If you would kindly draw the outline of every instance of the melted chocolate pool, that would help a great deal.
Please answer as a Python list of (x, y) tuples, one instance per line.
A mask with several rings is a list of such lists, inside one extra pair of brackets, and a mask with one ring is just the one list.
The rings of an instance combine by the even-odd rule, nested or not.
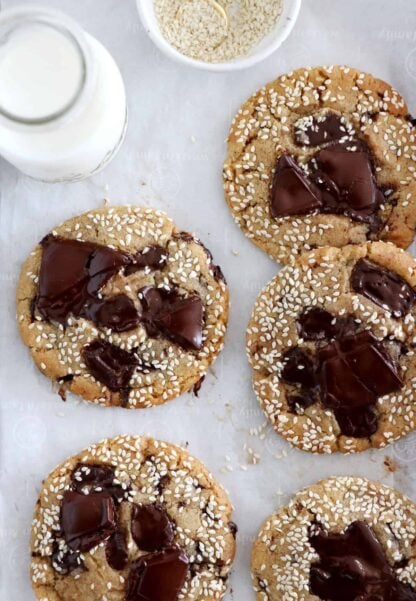
[(310, 578), (310, 589), (312, 593), (324, 601), (416, 601), (416, 593), (411, 586), (400, 581), (393, 568), (389, 563), (384, 550), (376, 535), (370, 526), (362, 521), (356, 521), (351, 524), (343, 534), (328, 533), (322, 530), (310, 535), (310, 544), (319, 556), (319, 561), (311, 565)]
[(173, 525), (164, 509), (156, 505), (134, 505), (132, 515), (132, 519), (131, 530), (133, 538), (139, 548), (145, 551), (157, 551), (172, 544), (174, 536)]
[(271, 191), (270, 208), (272, 217), (277, 218), (308, 214), (315, 211), (319, 212), (343, 215), (368, 224), (371, 232), (379, 231), (381, 224), (378, 214), (381, 204), (386, 202), (383, 192), (377, 185), (369, 149), (363, 141), (353, 140), (346, 124), (338, 115), (331, 113), (323, 117), (312, 117), (310, 121), (295, 129), (295, 141), (299, 144), (321, 148), (305, 170), (298, 165), (294, 157), (287, 154), (280, 157), (277, 163)]
[(176, 601), (181, 590), (185, 582), (189, 568), (189, 561), (184, 551), (176, 547), (168, 547), (162, 551), (143, 556), (133, 563), (127, 584), (126, 601)]
[(412, 287), (402, 278), (396, 273), (372, 262), (366, 259), (360, 259), (355, 265), (352, 271), (351, 280), (351, 285), (354, 291), (363, 295), (378, 305), (388, 310), (397, 318), (403, 317), (410, 312), (416, 299), (416, 294)]
[(382, 343), (369, 331), (356, 332), (358, 326), (351, 316), (343, 317), (335, 317), (322, 309), (315, 308), (305, 311), (298, 320), (300, 336), (306, 340), (316, 341), (318, 345), (316, 352), (295, 348), (288, 351), (284, 357), (284, 366), (282, 372), (282, 380), (299, 387), (299, 393), (289, 395), (287, 402), (292, 412), (311, 407), (319, 397), (325, 407), (332, 410), (344, 435), (360, 438), (371, 436), (377, 430), (378, 418), (376, 408), (378, 398), (400, 390), (404, 384), (399, 366)]

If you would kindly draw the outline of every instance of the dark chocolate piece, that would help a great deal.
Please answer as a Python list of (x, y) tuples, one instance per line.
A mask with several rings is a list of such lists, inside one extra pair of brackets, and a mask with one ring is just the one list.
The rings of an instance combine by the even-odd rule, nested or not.
[(75, 468), (72, 474), (72, 487), (75, 491), (86, 494), (93, 492), (99, 492), (104, 491), (112, 496), (115, 503), (118, 504), (125, 499), (126, 494), (130, 489), (127, 485), (124, 489), (120, 484), (115, 482), (116, 476), (113, 468), (109, 465), (95, 464), (78, 464)]
[(351, 524), (343, 534), (327, 533), (321, 530), (311, 535), (309, 539), (312, 547), (318, 553), (320, 560), (316, 563), (312, 564), (310, 572), (310, 589), (313, 594), (325, 601), (416, 601), (416, 593), (411, 586), (400, 581), (393, 568), (389, 563), (384, 550), (371, 527), (363, 521), (356, 521)]
[(308, 388), (314, 387), (316, 383), (314, 364), (310, 356), (304, 351), (298, 348), (295, 348), (285, 353), (283, 360), (285, 364), (282, 371), (282, 378), (287, 382), (293, 384), (299, 384), (303, 387)]
[(103, 328), (108, 328), (115, 332), (122, 332), (131, 330), (137, 327), (140, 321), (139, 315), (133, 301), (123, 293), (109, 298), (99, 299), (88, 304), (82, 311), (82, 316), (93, 321), (96, 326)]
[(140, 317), (149, 336), (154, 337), (163, 336), (186, 349), (200, 350), (203, 345), (202, 335), (203, 327), (203, 306), (199, 296), (182, 297), (176, 290), (166, 290), (162, 288), (146, 287), (140, 291), (140, 297), (142, 304), (142, 311)]
[(51, 559), (52, 568), (60, 575), (65, 576), (76, 570), (84, 569), (84, 564), (78, 551), (74, 551), (68, 548), (64, 549), (60, 547), (56, 540), (53, 545), (53, 549)]
[(373, 435), (377, 431), (378, 425), (378, 413), (374, 405), (370, 405), (371, 406), (358, 407), (347, 410), (339, 409), (334, 409), (334, 414), (343, 435), (350, 437), (361, 438), (367, 438)]
[(305, 146), (314, 147), (338, 141), (351, 135), (348, 131), (344, 121), (340, 116), (334, 113), (328, 113), (328, 114), (316, 117), (312, 117), (308, 120), (302, 119), (303, 123), (301, 127), (297, 124), (295, 127), (295, 140), (296, 144)]
[(69, 240), (51, 235), (42, 240), (42, 258), (39, 277), (39, 284), (36, 305), (37, 309), (44, 319), (54, 321), (64, 325), (71, 315), (77, 317), (81, 316), (83, 308), (89, 303), (97, 300), (97, 294), (107, 281), (123, 267), (129, 264), (130, 260), (126, 254), (106, 246), (75, 240)]
[(166, 512), (161, 506), (155, 505), (134, 505), (132, 513), (131, 532), (134, 540), (140, 549), (146, 551), (158, 551), (172, 544), (174, 536), (173, 526)]
[(318, 351), (320, 366), (320, 376), (323, 393), (323, 401), (326, 406), (335, 409), (347, 409), (375, 404), (378, 396), (383, 396), (399, 390), (403, 385), (403, 380), (397, 366), (381, 342), (379, 342), (371, 332), (365, 331), (359, 334), (342, 338)]
[(353, 335), (358, 327), (352, 315), (342, 316), (335, 316), (324, 310), (317, 307), (305, 309), (298, 319), (299, 332), (301, 337), (308, 341), (315, 341), (330, 340), (335, 337)]
[(360, 259), (355, 265), (352, 271), (351, 278), (351, 285), (354, 291), (363, 295), (381, 307), (390, 311), (396, 317), (403, 317), (410, 312), (416, 299), (416, 294), (413, 288), (401, 277), (396, 273), (371, 262), (366, 259)]
[(377, 426), (375, 407), (378, 397), (400, 390), (403, 385), (403, 380), (398, 366), (382, 343), (369, 331), (364, 331), (358, 334), (343, 337), (318, 351), (320, 380), (322, 395), (322, 401), (325, 406), (334, 410), (342, 433), (347, 436), (368, 437), (376, 432)]
[(117, 530), (117, 531), (113, 533), (106, 543), (106, 557), (108, 563), (112, 569), (120, 571), (124, 569), (127, 565), (128, 561), (128, 550), (126, 541), (123, 533), (121, 530)]
[(134, 256), (133, 256), (130, 264), (125, 268), (124, 272), (127, 276), (146, 268), (153, 270), (163, 269), (166, 264), (167, 252), (165, 248), (158, 246), (151, 246), (143, 251), (139, 252)]
[(295, 414), (299, 413), (299, 409), (304, 410), (316, 403), (316, 399), (312, 394), (307, 391), (305, 391), (300, 394), (294, 395), (288, 395), (287, 401), (290, 411)]
[(311, 308), (304, 311), (297, 321), (300, 327), (300, 336), (306, 340), (316, 340), (331, 339), (338, 333), (339, 329), (337, 325), (337, 318), (332, 315), (328, 312), (319, 308)]
[[(298, 347), (291, 349), (284, 354), (281, 376), (284, 381), (300, 388), (292, 394), (291, 390), (287, 395), (287, 403), (290, 412), (297, 414), (311, 406), (320, 398), (325, 407), (333, 410), (342, 434), (358, 438), (371, 437), (378, 429), (378, 415), (376, 407), (378, 398), (400, 390), (405, 385), (399, 365), (400, 349), (391, 351), (369, 331), (357, 332), (358, 326), (352, 315), (334, 317), (323, 309), (315, 307), (303, 312), (298, 320), (299, 335), (304, 339), (319, 342), (315, 357), (308, 351)], [(332, 343), (323, 346), (321, 342), (333, 339)]]
[(323, 203), (323, 211), (328, 213), (343, 214), (355, 220), (366, 222), (374, 229), (380, 226), (377, 215), (380, 205), (384, 200), (384, 196), (377, 186), (372, 168), (372, 164), (366, 146), (359, 142), (343, 144), (335, 144), (319, 151), (314, 160), (318, 168), (314, 176), (314, 180), (321, 190)]
[(175, 547), (171, 547), (159, 552), (146, 555), (134, 562), (127, 581), (126, 597), (126, 601), (176, 601), (186, 580), (189, 568), (189, 561), (185, 551)]
[(272, 186), (270, 209), (272, 217), (276, 218), (290, 216), (303, 215), (322, 207), (321, 193), (319, 189), (299, 166), (291, 156), (287, 155), (282, 155), (277, 164)]
[(82, 356), (89, 371), (94, 378), (109, 388), (112, 392), (119, 392), (128, 388), (130, 380), (133, 374), (134, 370), (139, 364), (138, 359), (134, 353), (125, 351), (119, 347), (98, 339), (83, 348), (82, 352)]
[(61, 508), (60, 524), (64, 539), (70, 549), (74, 551), (86, 552), (109, 538), (116, 528), (116, 518), (114, 501), (108, 493), (92, 493), (88, 495), (84, 495), (74, 491), (67, 491), (64, 496)]

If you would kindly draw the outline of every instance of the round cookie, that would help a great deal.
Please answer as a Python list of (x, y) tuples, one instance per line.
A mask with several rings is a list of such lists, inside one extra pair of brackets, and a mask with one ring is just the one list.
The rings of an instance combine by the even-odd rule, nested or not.
[(298, 493), (287, 506), (281, 508), (264, 522), (253, 548), (252, 559), (253, 582), (257, 601), (315, 601), (319, 599), (330, 601), (382, 600), (387, 601), (414, 601), (416, 597), (416, 506), (412, 501), (393, 489), (361, 478), (340, 477), (324, 480)]
[(59, 386), (60, 394), (70, 391), (96, 403), (134, 408), (143, 408), (163, 403), (199, 385), (209, 367), (222, 349), (228, 318), (229, 290), (220, 268), (213, 263), (212, 256), (202, 243), (189, 233), (178, 231), (170, 218), (160, 211), (132, 206), (121, 206), (92, 210), (65, 222), (42, 240), (23, 265), (17, 291), (17, 311), (20, 333), (39, 369)]
[(301, 251), (327, 245), (337, 247), (379, 239), (393, 242), (404, 249), (412, 242), (416, 225), (416, 131), (404, 99), (385, 82), (346, 66), (332, 66), (300, 69), (280, 77), (255, 93), (241, 108), (233, 121), (228, 141), (228, 155), (224, 168), (225, 197), (234, 217), (245, 234), (258, 246), (279, 262), (288, 263)]
[(31, 549), (32, 554), (31, 573), (34, 591), (38, 601), (136, 601), (140, 599), (172, 601), (208, 601), (221, 599), (226, 590), (228, 577), (235, 552), (236, 525), (231, 521), (232, 508), (225, 492), (202, 463), (177, 446), (143, 437), (120, 436), (89, 447), (56, 468), (45, 481), (36, 506), (32, 528)]
[(416, 360), (414, 349), (416, 338), (416, 259), (389, 243), (370, 242), (362, 245), (350, 245), (342, 249), (322, 248), (300, 255), (292, 266), (286, 266), (261, 292), (255, 304), (247, 334), (247, 352), (253, 371), (253, 386), (260, 403), (276, 431), (298, 448), (315, 453), (356, 452), (372, 447), (383, 447), (416, 428)]

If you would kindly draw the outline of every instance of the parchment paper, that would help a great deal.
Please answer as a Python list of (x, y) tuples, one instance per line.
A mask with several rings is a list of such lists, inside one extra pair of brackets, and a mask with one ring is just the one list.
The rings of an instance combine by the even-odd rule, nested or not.
[[(416, 437), (410, 436), (389, 449), (347, 457), (319, 457), (295, 451), (266, 426), (263, 437), (249, 435), (249, 430), (266, 423), (251, 387), (249, 369), (245, 354), (245, 330), (252, 306), (261, 287), (276, 273), (279, 267), (249, 242), (234, 224), (223, 199), (221, 177), (227, 132), (232, 118), (241, 103), (260, 86), (283, 72), (306, 65), (346, 63), (387, 79), (406, 96), (411, 110), (416, 111), (416, 5), (414, 0), (304, 0), (301, 15), (290, 38), (277, 53), (261, 65), (242, 72), (223, 74), (202, 72), (173, 63), (158, 52), (141, 27), (133, 0), (43, 0), (43, 4), (66, 11), (107, 46), (121, 67), (129, 96), (130, 123), (125, 144), (113, 163), (97, 176), (80, 184), (45, 185), (26, 178), (9, 165), (0, 161), (0, 333), (0, 393), (1, 413), (0, 464), (1, 518), (0, 541), (0, 600), (33, 601), (28, 573), (28, 542), (32, 512), (42, 479), (62, 460), (103, 437), (126, 433), (146, 434), (189, 446), (189, 451), (203, 460), (228, 490), (235, 505), (235, 521), (239, 524), (238, 551), (229, 599), (248, 601), (253, 598), (249, 572), (250, 545), (263, 519), (300, 488), (331, 474), (364, 475), (396, 486), (416, 500)], [(139, 203), (167, 210), (181, 228), (196, 232), (213, 253), (229, 281), (232, 301), (231, 318), (225, 349), (208, 376), (197, 399), (188, 394), (162, 407), (136, 412), (98, 408), (70, 398), (65, 404), (35, 367), (19, 338), (15, 322), (15, 285), (22, 261), (35, 244), (57, 223), (90, 208), (100, 206), (105, 196), (113, 203)], [(245, 445), (259, 455), (259, 463), (251, 465)], [(393, 474), (384, 465), (386, 455), (398, 465)], [(2, 8), (17, 6), (17, 0), (3, 0)]]

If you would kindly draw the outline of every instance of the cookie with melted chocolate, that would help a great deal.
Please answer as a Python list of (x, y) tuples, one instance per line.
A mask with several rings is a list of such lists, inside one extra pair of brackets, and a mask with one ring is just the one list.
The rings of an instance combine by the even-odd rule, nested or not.
[(265, 521), (253, 546), (252, 559), (253, 580), (257, 601), (261, 601), (266, 598), (270, 601), (317, 599), (324, 601), (416, 601), (416, 579), (413, 572), (416, 516), (416, 505), (397, 491), (368, 480), (358, 478), (334, 477), (320, 482), (299, 492), (288, 505), (279, 509)]
[(305, 253), (270, 282), (258, 297), (248, 329), (248, 354), (253, 370), (253, 386), (261, 405), (276, 431), (297, 447), (310, 452), (329, 453), (339, 451), (348, 453), (383, 447), (416, 428), (416, 421), (413, 417), (413, 404), (416, 397), (416, 360), (413, 354), (416, 317), (416, 260), (393, 246), (380, 242), (338, 248), (323, 248)]
[(62, 601), (95, 601), (111, 597), (112, 601), (183, 601), (208, 600), (211, 595), (206, 596), (200, 591), (215, 591), (215, 599), (220, 601), (225, 594), (236, 547), (235, 537), (237, 528), (232, 519), (232, 508), (226, 493), (202, 464), (183, 449), (165, 442), (134, 436), (120, 436), (91, 446), (58, 466), (43, 483), (33, 520), (31, 546), (31, 568), (33, 588), (37, 599), (56, 598)]
[[(228, 155), (223, 170), (226, 201), (238, 225), (251, 241), (280, 263), (287, 264), (304, 250), (325, 246), (341, 247), (376, 240), (390, 241), (403, 248), (409, 247), (416, 230), (416, 182), (414, 164), (416, 125), (408, 116), (409, 112), (403, 97), (386, 82), (347, 66), (302, 68), (280, 77), (262, 88), (248, 99), (233, 120), (228, 140)], [(397, 132), (400, 132), (400, 149), (397, 144)]]
[(58, 382), (61, 397), (69, 391), (102, 405), (113, 405), (131, 408), (143, 408), (163, 403), (193, 388), (202, 379), (222, 348), (228, 317), (228, 288), (221, 270), (215, 263), (209, 250), (193, 235), (176, 229), (171, 220), (160, 211), (137, 207), (109, 207), (87, 212), (64, 223), (43, 239), (24, 264), (18, 286), (17, 300), (20, 332), (38, 367), (50, 378)]

